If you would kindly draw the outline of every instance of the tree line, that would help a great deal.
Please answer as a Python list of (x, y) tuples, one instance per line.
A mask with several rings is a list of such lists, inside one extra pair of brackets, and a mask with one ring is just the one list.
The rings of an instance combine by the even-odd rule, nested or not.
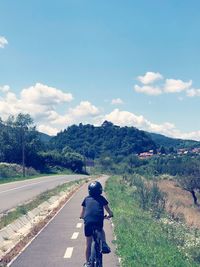
[(4, 121), (0, 118), (0, 162), (15, 163), (23, 165), (23, 174), (25, 171), (25, 167), (32, 167), (37, 170), (41, 172), (49, 172), (53, 167), (58, 166), (70, 169), (74, 172), (83, 172), (84, 162), (84, 157), (77, 153), (68, 147), (64, 147), (58, 150), (50, 147), (47, 142), (42, 141), (41, 135), (37, 130), (33, 120), (29, 114), (21, 114), (21, 113), (16, 116), (10, 116), (8, 119)]

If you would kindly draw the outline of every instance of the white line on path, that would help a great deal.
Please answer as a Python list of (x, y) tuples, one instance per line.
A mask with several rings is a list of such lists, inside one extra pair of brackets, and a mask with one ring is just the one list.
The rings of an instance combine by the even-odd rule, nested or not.
[(80, 189), (79, 187), (78, 191), (73, 194), (67, 201), (57, 212), (47, 223), (33, 238), (29, 241), (29, 243), (25, 245), (25, 246), (16, 257), (13, 258), (7, 265), (7, 267), (10, 267), (13, 262), (19, 257), (32, 242), (34, 240), (35, 240), (44, 229), (47, 228), (47, 227), (54, 219), (59, 213), (71, 200), (80, 190)]
[(77, 239), (77, 238), (79, 234), (79, 232), (74, 232), (71, 238), (72, 239)]
[(73, 251), (73, 247), (68, 247), (66, 250), (64, 257), (65, 258), (71, 258)]
[(82, 227), (82, 223), (77, 223), (76, 228), (81, 228)]

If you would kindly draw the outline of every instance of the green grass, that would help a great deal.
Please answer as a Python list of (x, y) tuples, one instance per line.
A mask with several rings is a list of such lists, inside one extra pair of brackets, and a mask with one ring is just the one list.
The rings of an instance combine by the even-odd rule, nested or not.
[(45, 192), (39, 195), (34, 199), (26, 204), (21, 205), (16, 208), (15, 210), (8, 212), (9, 213), (0, 218), (0, 229), (1, 229), (14, 221), (23, 215), (27, 214), (27, 212), (37, 207), (42, 203), (46, 201), (53, 196), (58, 195), (61, 191), (65, 191), (66, 190), (72, 186), (76, 184), (76, 185), (84, 183), (87, 180), (81, 180), (74, 181), (66, 183), (62, 185), (60, 185), (53, 189)]
[(132, 194), (129, 186), (123, 184), (123, 181), (118, 177), (113, 177), (108, 180), (106, 187), (106, 191), (108, 195), (109, 201), (114, 212), (114, 219), (117, 249), (119, 256), (122, 260), (122, 267), (195, 267), (199, 265), (192, 260), (187, 258), (183, 252), (180, 252), (176, 244), (168, 236), (161, 223), (157, 220), (153, 219), (150, 213), (140, 208), (136, 198), (134, 200), (134, 194)]

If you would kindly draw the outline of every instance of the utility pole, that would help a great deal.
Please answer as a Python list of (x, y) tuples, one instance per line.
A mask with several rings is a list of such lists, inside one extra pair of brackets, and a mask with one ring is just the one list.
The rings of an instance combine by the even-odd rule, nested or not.
[(21, 126), (20, 133), (21, 131), (21, 139), (22, 153), (22, 166), (23, 172), (23, 176), (24, 178), (26, 173), (25, 172), (25, 127)]

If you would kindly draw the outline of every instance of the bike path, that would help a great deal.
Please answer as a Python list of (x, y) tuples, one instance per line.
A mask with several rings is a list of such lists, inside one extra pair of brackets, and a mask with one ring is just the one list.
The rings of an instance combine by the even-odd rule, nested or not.
[[(78, 267), (82, 266), (85, 261), (85, 238), (83, 232), (83, 221), (79, 219), (82, 201), (87, 194), (87, 185), (84, 185), (67, 203), (57, 215), (28, 246), (9, 266), (14, 267), (35, 267), (33, 266), (42, 267)], [(110, 221), (105, 221), (105, 229), (108, 243), (113, 251), (110, 254), (104, 255), (104, 267), (115, 267), (119, 266), (117, 257), (114, 255), (115, 248), (112, 243), (113, 238), (111, 225)], [(103, 180), (102, 179), (99, 181), (104, 182)]]

